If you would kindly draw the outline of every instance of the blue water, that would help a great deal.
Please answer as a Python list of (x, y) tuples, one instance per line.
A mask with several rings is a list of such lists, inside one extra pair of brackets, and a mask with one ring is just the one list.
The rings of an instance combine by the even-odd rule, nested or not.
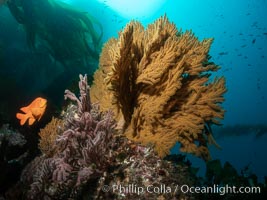
[[(223, 126), (246, 125), (255, 125), (262, 124), (267, 125), (267, 19), (267, 0), (207, 0), (203, 1), (193, 0), (168, 0), (154, 13), (144, 13), (132, 18), (139, 20), (145, 25), (152, 22), (159, 17), (165, 14), (168, 16), (169, 20), (175, 23), (177, 27), (183, 30), (192, 30), (199, 39), (208, 38), (213, 37), (215, 39), (210, 51), (213, 61), (221, 66), (221, 70), (214, 75), (225, 76), (227, 80), (227, 87), (228, 91), (225, 95), (226, 102), (223, 105), (226, 110), (225, 118), (222, 122)], [(267, 173), (267, 161), (265, 152), (267, 152), (267, 134), (259, 138), (255, 138), (255, 132), (251, 131), (251, 133), (243, 136), (234, 136), (221, 137), (216, 141), (221, 145), (222, 151), (211, 146), (211, 154), (213, 159), (221, 159), (223, 164), (226, 161), (230, 161), (239, 171), (246, 166), (249, 165), (252, 171), (258, 175), (261, 180)], [(84, 8), (88, 5), (88, 11), (95, 12), (94, 14), (104, 25), (105, 33), (104, 40), (117, 36), (117, 32), (129, 21), (128, 17), (120, 15), (120, 13), (113, 11), (111, 7), (97, 2), (90, 7), (87, 1), (76, 1), (76, 5)], [(206, 164), (202, 161), (193, 157), (191, 159), (194, 165), (200, 167), (200, 174), (204, 174)], [(172, 150), (173, 154), (179, 152), (177, 147)], [(235, 133), (239, 135), (243, 133)]]
[[(104, 32), (103, 41), (107, 41), (111, 37), (117, 37), (117, 33), (132, 19), (139, 20), (145, 25), (152, 22), (159, 17), (166, 14), (170, 21), (174, 22), (177, 27), (185, 31), (191, 29), (200, 40), (212, 37), (215, 39), (211, 48), (210, 53), (213, 61), (221, 66), (221, 70), (217, 72), (214, 76), (225, 76), (227, 81), (227, 87), (228, 91), (225, 95), (226, 102), (223, 105), (226, 111), (225, 118), (222, 122), (223, 126), (246, 125), (256, 126), (260, 124), (267, 125), (267, 22), (267, 0), (207, 0), (203, 1), (195, 0), (169, 0), (164, 2), (159, 9), (152, 13), (148, 11), (131, 17), (123, 15), (104, 2), (100, 2), (96, 0), (65, 0), (72, 5), (83, 10), (89, 12), (103, 24)], [(216, 140), (222, 146), (222, 150), (211, 147), (211, 154), (214, 159), (220, 158), (222, 162), (229, 161), (239, 170), (250, 163), (251, 169), (261, 178), (267, 174), (267, 161), (265, 152), (267, 152), (267, 134), (255, 139), (256, 131), (251, 130), (249, 134), (236, 133), (238, 136), (234, 133), (230, 136), (221, 137)], [(12, 17), (8, 13), (7, 9), (0, 7), (1, 20), (12, 21)], [(20, 41), (24, 36), (18, 26), (9, 31), (14, 31), (15, 41)], [(204, 173), (204, 162), (198, 159), (192, 158), (193, 165), (201, 167), (200, 173)], [(178, 149), (174, 148), (172, 152), (177, 153)], [(1, 29), (0, 34), (5, 33)]]
[[(267, 106), (266, 102), (267, 86), (267, 80), (266, 76), (267, 72), (267, 0), (236, 0), (232, 1), (218, 0), (207, 0), (203, 1), (193, 0), (167, 0), (157, 12), (153, 13), (146, 13), (132, 18), (139, 20), (145, 25), (151, 23), (159, 17), (165, 14), (168, 16), (169, 20), (175, 23), (177, 27), (183, 30), (192, 30), (199, 39), (209, 38), (211, 37), (215, 39), (211, 48), (210, 53), (214, 62), (222, 67), (215, 75), (221, 76), (222, 75), (227, 78), (227, 85), (228, 91), (225, 96), (226, 100), (224, 106), (227, 111), (223, 123), (227, 125), (242, 124), (267, 124)], [(75, 5), (81, 8), (86, 9), (102, 22), (104, 26), (104, 42), (111, 37), (117, 37), (117, 32), (127, 24), (130, 20), (121, 15), (117, 12), (113, 11), (111, 7), (107, 7), (97, 1), (90, 6), (87, 0), (75, 0)]]
[[(132, 17), (146, 25), (164, 14), (168, 16), (169, 20), (175, 23), (177, 27), (183, 30), (192, 30), (199, 39), (208, 38), (213, 37), (215, 39), (211, 48), (210, 53), (214, 62), (222, 67), (215, 75), (226, 77), (228, 90), (225, 96), (226, 101), (223, 105), (226, 111), (224, 120), (222, 122), (223, 126), (267, 124), (267, 15), (267, 0), (207, 0), (203, 1), (195, 0), (168, 0), (154, 13), (145, 13)], [(221, 159), (222, 163), (228, 161), (240, 171), (244, 167), (249, 165), (252, 171), (258, 175), (261, 181), (267, 173), (267, 161), (265, 152), (267, 152), (267, 134), (259, 138), (255, 138), (255, 132), (251, 131), (251, 133), (243, 136), (229, 136), (221, 137), (216, 141), (221, 145), (222, 151), (210, 146), (212, 159)], [(76, 1), (76, 5), (84, 8), (88, 5), (88, 11), (93, 11), (95, 16), (104, 24), (105, 33), (104, 41), (111, 37), (116, 37), (119, 30), (129, 21), (129, 17), (122, 16), (119, 12), (113, 11), (111, 7), (97, 2), (91, 6), (85, 1)], [(193, 165), (200, 167), (200, 174), (204, 174), (205, 169), (205, 165), (203, 161), (190, 156)], [(179, 152), (177, 146), (171, 151), (175, 153)], [(243, 133), (235, 133), (239, 135)]]

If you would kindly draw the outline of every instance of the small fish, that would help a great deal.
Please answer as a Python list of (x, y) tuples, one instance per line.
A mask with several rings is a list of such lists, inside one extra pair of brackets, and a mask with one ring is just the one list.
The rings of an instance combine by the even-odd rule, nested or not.
[(253, 39), (252, 42), (253, 45), (256, 41), (256, 39)]
[(28, 124), (31, 125), (37, 120), (39, 121), (43, 115), (46, 109), (47, 104), (47, 100), (43, 98), (39, 97), (38, 97), (34, 100), (33, 100), (31, 104), (25, 107), (20, 108), (21, 111), (25, 113), (17, 113), (16, 115), (17, 119), (21, 120), (20, 121), (20, 124), (21, 126), (25, 124), (28, 119)]
[(220, 52), (219, 55), (227, 55), (229, 53), (227, 52)]

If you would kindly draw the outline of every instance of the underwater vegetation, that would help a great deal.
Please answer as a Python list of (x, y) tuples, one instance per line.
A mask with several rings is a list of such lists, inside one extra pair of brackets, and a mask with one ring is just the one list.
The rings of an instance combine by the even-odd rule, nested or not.
[[(112, 120), (110, 112), (105, 114), (98, 113), (97, 108), (92, 107), (88, 93), (89, 86), (87, 84), (87, 76), (81, 78), (79, 84), (81, 97), (79, 99), (72, 93), (66, 89), (65, 97), (77, 103), (75, 117), (74, 115), (65, 119), (64, 132), (60, 133), (53, 145), (50, 145), (51, 149), (56, 148), (55, 153), (51, 155), (51, 157), (45, 154), (42, 156), (35, 159), (24, 171), (22, 178), (23, 182), (31, 182), (28, 194), (28, 198), (33, 199), (43, 199), (46, 195), (55, 197), (59, 196), (61, 199), (76, 195), (79, 190), (79, 186), (89, 179), (93, 179), (100, 176), (104, 171), (106, 169), (109, 162), (109, 153), (111, 141), (112, 128), (115, 124)], [(32, 177), (28, 175), (29, 171), (31, 174), (34, 169)], [(42, 141), (47, 139), (42, 137)], [(47, 152), (47, 150), (42, 150), (42, 152)], [(47, 188), (47, 190), (43, 190), (43, 188)], [(45, 146), (40, 145), (41, 148)]]
[[(99, 51), (102, 34), (102, 28), (99, 22), (88, 14), (71, 8), (64, 4), (61, 4), (53, 0), (41, 0), (37, 1), (33, 0), (24, 1), (20, 0), (9, 0), (7, 3), (8, 8), (18, 23), (22, 24), (25, 29), (28, 45), (31, 49), (35, 50), (41, 47), (47, 49), (50, 54), (54, 59), (70, 70), (74, 70), (72, 68), (77, 67), (81, 68), (89, 65), (90, 60), (98, 60)], [(97, 25), (101, 32), (99, 35), (96, 31), (94, 25)]]
[(139, 22), (133, 21), (128, 24), (123, 31), (120, 32), (118, 39), (112, 38), (105, 44), (101, 54), (99, 67), (94, 76), (94, 83), (91, 90), (92, 100), (100, 103), (101, 110), (105, 110), (111, 108), (116, 114), (116, 118), (121, 123), (122, 131), (129, 139), (140, 142), (144, 145), (152, 145), (158, 154), (162, 157), (166, 156), (171, 148), (178, 142), (181, 143), (181, 151), (194, 154), (206, 160), (211, 159), (207, 145), (210, 141), (216, 144), (214, 140), (209, 127), (213, 124), (219, 124), (219, 119), (223, 119), (224, 111), (220, 105), (224, 100), (223, 95), (226, 91), (225, 80), (223, 77), (217, 78), (210, 80), (211, 72), (218, 70), (220, 67), (209, 61), (209, 56), (208, 54), (212, 39), (206, 39), (199, 41), (192, 32), (188, 31), (184, 33), (178, 30), (173, 23), (169, 22), (166, 16), (159, 19), (145, 29)]
[[(99, 70), (96, 71), (93, 84), (90, 89), (87, 75), (79, 75), (78, 94), (69, 90), (65, 90), (65, 98), (70, 103), (59, 116), (54, 116), (46, 126), (39, 130), (39, 144), (40, 154), (25, 166), (20, 176), (20, 180), (5, 192), (5, 199), (145, 199), (211, 199), (216, 196), (222, 199), (238, 199), (236, 195), (205, 194), (185, 193), (172, 190), (177, 186), (185, 185), (192, 186), (210, 186), (216, 184), (222, 186), (229, 185), (262, 187), (262, 191), (266, 190), (266, 185), (258, 183), (253, 174), (248, 173), (245, 168), (240, 175), (228, 162), (223, 165), (219, 161), (211, 159), (208, 147), (209, 142), (217, 145), (213, 138), (211, 129), (212, 125), (218, 125), (220, 119), (224, 118), (224, 110), (220, 104), (224, 101), (223, 95), (226, 91), (225, 79), (221, 77), (210, 80), (211, 73), (220, 69), (217, 65), (209, 61), (210, 57), (208, 54), (212, 39), (198, 40), (191, 31), (182, 32), (177, 29), (173, 23), (169, 22), (167, 16), (163, 16), (145, 29), (138, 21), (131, 21), (119, 34), (118, 39), (112, 38), (105, 44), (100, 57)], [(169, 155), (169, 151), (178, 141), (181, 145), (181, 151), (194, 154), (207, 162), (207, 172), (204, 178), (200, 178), (196, 176), (197, 169), (193, 168), (190, 162), (181, 155)], [(128, 191), (118, 193), (118, 188), (113, 186), (152, 186), (159, 189), (162, 185), (168, 186), (162, 192), (144, 192), (140, 193)], [(1, 145), (1, 150), (5, 156), (6, 149)], [(109, 192), (102, 189), (107, 187), (113, 187)], [(0, 132), (5, 141), (10, 139)], [(241, 195), (241, 199), (250, 199), (251, 195), (245, 198)]]
[[(37, 96), (45, 96), (53, 105), (53, 109), (59, 110), (63, 101), (62, 96), (57, 94), (64, 93), (65, 88), (71, 87), (70, 85), (77, 82), (77, 78), (80, 73), (88, 75), (89, 82), (92, 82), (93, 74), (97, 67), (101, 48), (103, 31), (101, 23), (87, 12), (83, 12), (56, 0), (26, 0), (9, 0), (2, 2), (1, 11), (1, 17), (4, 17), (0, 24), (1, 33), (0, 46), (0, 70), (1, 84), (0, 88), (3, 93), (1, 108), (0, 118), (7, 121), (14, 120), (13, 110), (19, 109), (23, 103), (22, 101), (28, 102)], [(18, 91), (11, 96), (10, 92), (6, 91), (5, 85), (9, 85)]]
[(0, 6), (6, 4), (6, 2), (9, 0), (0, 0)]
[[(23, 170), (19, 184), (24, 190), (23, 194), (25, 199), (66, 199), (70, 198), (75, 199), (79, 198), (100, 199), (116, 199), (120, 198), (133, 199), (138, 198), (138, 194), (128, 194), (125, 196), (122, 194), (106, 193), (100, 190), (103, 185), (112, 185), (120, 183), (126, 185), (132, 184), (147, 185), (151, 184), (160, 185), (160, 183), (171, 185), (186, 183), (192, 184), (189, 171), (185, 166), (176, 166), (169, 162), (162, 160), (155, 154), (151, 148), (139, 145), (129, 140), (120, 134), (115, 128), (116, 124), (113, 118), (111, 111), (105, 112), (99, 112), (99, 104), (92, 104), (90, 98), (89, 89), (86, 76), (80, 76), (79, 89), (80, 87), (80, 97), (78, 98), (70, 91), (66, 89), (65, 97), (73, 102), (63, 115), (64, 124), (63, 126), (61, 120), (52, 119), (45, 129), (41, 130), (40, 147), (43, 154), (35, 159)], [(53, 139), (44, 137), (46, 131), (50, 133), (52, 128), (58, 135)], [(192, 196), (191, 195), (175, 194), (172, 193), (164, 195), (167, 199), (174, 197)], [(156, 198), (157, 194), (153, 193), (147, 194), (141, 199)]]
[(256, 125), (243, 125), (225, 126), (221, 127), (217, 129), (214, 129), (214, 133), (216, 138), (234, 136), (240, 136), (249, 135), (249, 134), (253, 135), (257, 138), (259, 138), (267, 134), (267, 125), (265, 124), (260, 124)]
[[(6, 4), (10, 12), (15, 19), (23, 28), (26, 34), (26, 42), (31, 52), (32, 57), (36, 57), (38, 61), (33, 63), (33, 59), (29, 58), (29, 62), (25, 56), (31, 56), (29, 55), (23, 56), (23, 62), (19, 62), (22, 66), (24, 62), (27, 66), (32, 65), (33, 69), (27, 69), (37, 74), (36, 70), (37, 68), (40, 72), (44, 71), (41, 76), (40, 81), (36, 83), (36, 88), (39, 84), (42, 89), (42, 93), (50, 97), (58, 96), (55, 91), (63, 93), (65, 88), (72, 84), (73, 79), (77, 77), (80, 73), (87, 73), (90, 81), (97, 66), (99, 55), (101, 48), (101, 41), (103, 33), (102, 26), (99, 21), (89, 14), (89, 13), (76, 10), (66, 4), (53, 0), (30, 0), (26, 1), (22, 0), (8, 0)], [(45, 65), (49, 62), (53, 64), (52, 69)], [(56, 104), (60, 104), (62, 102), (57, 99), (55, 99)], [(40, 62), (43, 58), (46, 61)], [(49, 80), (50, 81), (46, 81), (45, 77)], [(28, 73), (24, 75), (28, 77)], [(47, 74), (51, 77), (47, 78)], [(60, 82), (65, 84), (57, 84)], [(46, 83), (46, 85), (42, 85), (42, 83)]]
[(3, 45), (1, 39), (0, 41), (0, 65), (2, 65), (3, 61), (4, 54), (4, 50)]

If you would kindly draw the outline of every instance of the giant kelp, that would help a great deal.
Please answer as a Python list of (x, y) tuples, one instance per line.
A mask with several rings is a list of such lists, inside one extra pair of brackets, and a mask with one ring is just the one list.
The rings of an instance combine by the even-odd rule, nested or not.
[(0, 6), (6, 4), (7, 0), (0, 0)]
[(147, 145), (152, 144), (160, 156), (165, 156), (177, 141), (181, 143), (181, 151), (192, 153), (206, 160), (210, 159), (210, 156), (207, 145), (209, 141), (214, 142), (210, 129), (211, 124), (219, 124), (218, 119), (223, 118), (224, 111), (220, 105), (224, 100), (223, 95), (226, 91), (224, 78), (215, 78), (213, 82), (210, 79), (210, 72), (216, 71), (220, 68), (209, 60), (208, 52), (213, 39), (206, 39), (199, 41), (191, 31), (184, 32), (177, 30), (174, 24), (169, 22), (166, 16), (159, 19), (145, 29), (139, 22), (133, 21), (126, 26), (119, 34), (119, 39), (112, 38), (104, 46), (100, 59), (100, 68), (95, 74), (91, 94), (93, 101), (99, 101), (102, 109), (113, 108), (114, 112), (117, 112), (117, 118), (123, 126), (122, 132), (129, 138)]
[[(29, 0), (25, 1), (21, 0), (11, 0), (7, 2), (7, 4), (10, 11), (15, 18), (17, 22), (23, 25), (25, 29), (27, 38), (27, 42), (31, 49), (42, 48), (46, 48), (52, 57), (70, 70), (78, 66), (81, 68), (90, 65), (90, 62), (97, 62), (100, 49), (100, 45), (102, 34), (102, 28), (99, 22), (87, 13), (78, 11), (52, 0)], [(95, 27), (98, 26), (100, 33), (98, 34)]]
[(1, 39), (0, 41), (0, 65), (3, 65), (4, 59), (4, 49)]

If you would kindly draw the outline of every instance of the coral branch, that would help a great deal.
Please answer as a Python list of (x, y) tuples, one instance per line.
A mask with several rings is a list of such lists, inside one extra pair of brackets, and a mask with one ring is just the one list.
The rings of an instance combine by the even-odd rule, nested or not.
[[(68, 196), (76, 195), (71, 192), (76, 193), (88, 180), (100, 177), (107, 168), (109, 164), (113, 130), (115, 125), (112, 112), (100, 113), (97, 105), (91, 105), (89, 93), (89, 87), (87, 83), (87, 77), (80, 76), (79, 89), (80, 87), (80, 97), (78, 98), (73, 93), (68, 90), (65, 93), (65, 97), (76, 103), (74, 113), (69, 113), (65, 119), (64, 131), (60, 134), (56, 135), (58, 137), (52, 142), (48, 142), (56, 151), (52, 156), (48, 158), (44, 156), (34, 162), (27, 168), (25, 170), (24, 175), (34, 164), (33, 178), (30, 185), (30, 189), (28, 193), (28, 198), (33, 199), (41, 197), (52, 196), (57, 199), (64, 199)], [(34, 166), (36, 162), (40, 162), (38, 167)]]
[(223, 119), (224, 111), (220, 105), (224, 100), (223, 95), (226, 91), (224, 78), (217, 78), (212, 82), (209, 81), (210, 72), (218, 70), (218, 66), (208, 61), (209, 57), (208, 52), (213, 39), (206, 39), (199, 41), (191, 31), (182, 32), (177, 30), (174, 24), (169, 22), (166, 16), (159, 19), (145, 29), (141, 24), (135, 21), (129, 23), (124, 30), (119, 33), (118, 39), (113, 38), (105, 44), (100, 59), (100, 68), (95, 74), (95, 78), (91, 92), (92, 100), (100, 103), (102, 109), (111, 108), (116, 112), (116, 119), (124, 122), (122, 131), (129, 138), (147, 145), (152, 144), (160, 156), (167, 155), (176, 142), (180, 142), (182, 151), (193, 153), (207, 160), (211, 157), (207, 148), (208, 138), (204, 130), (206, 123), (210, 123), (219, 124), (219, 119)]

